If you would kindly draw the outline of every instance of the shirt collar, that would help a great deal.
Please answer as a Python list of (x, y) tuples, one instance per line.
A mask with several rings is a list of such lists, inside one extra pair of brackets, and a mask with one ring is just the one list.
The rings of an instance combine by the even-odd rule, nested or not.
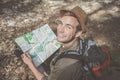
[(71, 50), (77, 50), (79, 46), (78, 47), (78, 42), (74, 43), (72, 46), (65, 48), (64, 47), (64, 46), (60, 48), (60, 53), (61, 53)]

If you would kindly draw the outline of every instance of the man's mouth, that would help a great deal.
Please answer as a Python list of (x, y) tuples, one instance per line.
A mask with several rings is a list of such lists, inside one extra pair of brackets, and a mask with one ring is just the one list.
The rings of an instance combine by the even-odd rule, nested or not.
[(67, 37), (65, 35), (61, 34), (60, 34), (56, 37), (60, 38)]

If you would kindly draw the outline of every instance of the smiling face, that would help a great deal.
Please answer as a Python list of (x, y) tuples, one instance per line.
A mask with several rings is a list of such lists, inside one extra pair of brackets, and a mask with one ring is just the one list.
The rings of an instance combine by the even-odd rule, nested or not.
[(71, 16), (64, 16), (58, 20), (57, 34), (57, 40), (60, 42), (65, 43), (70, 41), (78, 37), (77, 34), (77, 26), (79, 25), (78, 21), (75, 17)]

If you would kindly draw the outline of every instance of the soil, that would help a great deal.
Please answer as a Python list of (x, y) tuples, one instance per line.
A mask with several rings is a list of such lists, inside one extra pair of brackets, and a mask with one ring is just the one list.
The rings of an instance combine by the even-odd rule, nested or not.
[(19, 48), (14, 41), (15, 38), (20, 36), (37, 28), (41, 26), (46, 23), (49, 23), (54, 32), (56, 32), (56, 26), (55, 21), (58, 16), (60, 8), (61, 9), (69, 9), (74, 7), (75, 6), (80, 6), (85, 10), (88, 15), (89, 19), (87, 25), (90, 31), (89, 31), (92, 36), (96, 42), (98, 46), (104, 46), (107, 48), (111, 55), (111, 63), (109, 67), (108, 68), (108, 78), (105, 80), (120, 80), (120, 54), (120, 5), (120, 1), (118, 0), (102, 0), (100, 1), (94, 0), (48, 0), (1, 0), (0, 3), (0, 80), (36, 80), (32, 73), (29, 69), (23, 62), (20, 57), (16, 57), (15, 53), (21, 53), (20, 49)]

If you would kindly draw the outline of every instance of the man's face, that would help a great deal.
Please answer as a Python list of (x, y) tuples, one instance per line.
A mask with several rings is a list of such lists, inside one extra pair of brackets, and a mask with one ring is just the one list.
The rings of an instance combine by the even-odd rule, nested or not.
[(76, 18), (71, 16), (64, 16), (58, 20), (57, 34), (57, 40), (60, 42), (64, 43), (70, 41), (70, 40), (75, 38), (76, 34), (76, 28), (79, 23), (78, 22)]

